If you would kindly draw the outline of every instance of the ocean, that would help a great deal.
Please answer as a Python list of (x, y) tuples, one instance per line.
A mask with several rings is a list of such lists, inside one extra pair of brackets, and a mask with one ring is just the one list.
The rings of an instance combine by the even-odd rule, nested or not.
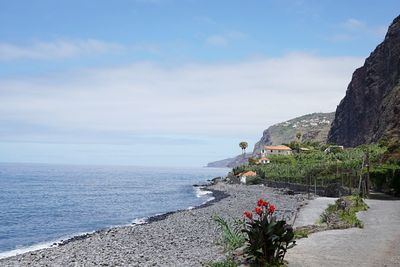
[(0, 163), (0, 258), (31, 250), (47, 247), (56, 242), (70, 238), (77, 235), (111, 227), (145, 222), (146, 218), (160, 214), (181, 209), (186, 209), (198, 206), (212, 199), (212, 195), (200, 190), (191, 185), (205, 183), (208, 179), (227, 174), (228, 169), (208, 168), (171, 168), (119, 166), (81, 166), (63, 165)]

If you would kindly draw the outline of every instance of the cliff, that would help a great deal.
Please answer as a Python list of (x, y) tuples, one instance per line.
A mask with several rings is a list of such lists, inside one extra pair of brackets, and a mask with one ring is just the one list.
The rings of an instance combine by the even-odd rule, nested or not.
[(393, 22), (390, 26), (383, 42), (379, 44), (366, 60), (364, 65), (353, 73), (352, 79), (348, 87), (344, 98), (337, 108), (335, 118), (328, 136), (328, 142), (351, 147), (363, 144), (376, 142), (383, 138), (391, 140), (399, 140), (400, 136), (400, 85), (399, 81), (400, 73), (400, 15)]
[(334, 118), (334, 113), (312, 113), (299, 117), (280, 123), (271, 126), (263, 132), (263, 135), (260, 140), (255, 144), (254, 148), (253, 153), (258, 153), (264, 145), (277, 145), (285, 143), (289, 143), (296, 140), (296, 133), (302, 133), (301, 142), (311, 141), (316, 142), (326, 143), (328, 133), (332, 122)]

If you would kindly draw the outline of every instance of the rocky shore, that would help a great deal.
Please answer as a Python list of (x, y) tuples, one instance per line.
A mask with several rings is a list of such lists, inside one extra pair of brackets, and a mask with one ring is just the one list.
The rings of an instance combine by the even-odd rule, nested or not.
[(258, 198), (263, 197), (277, 206), (277, 216), (292, 220), (296, 212), (304, 200), (304, 195), (286, 195), (280, 190), (257, 185), (251, 186), (229, 185), (222, 182), (206, 187), (213, 192), (215, 200), (199, 207), (194, 209), (175, 212), (151, 218), (147, 224), (120, 227), (104, 230), (71, 239), (59, 246), (26, 253), (0, 260), (0, 266), (203, 266), (211, 261), (222, 260), (225, 256), (222, 246), (218, 244), (221, 233), (213, 219), (214, 215), (218, 215), (226, 219), (235, 218), (241, 218), (244, 210), (250, 210), (254, 208), (254, 204)]

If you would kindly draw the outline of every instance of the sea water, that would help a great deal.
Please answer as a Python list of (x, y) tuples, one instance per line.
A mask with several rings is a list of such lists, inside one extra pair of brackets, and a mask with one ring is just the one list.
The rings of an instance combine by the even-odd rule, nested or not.
[(79, 166), (36, 164), (10, 164), (2, 163), (0, 167), (0, 258), (31, 250), (47, 247), (53, 243), (76, 235), (110, 227), (138, 223), (145, 223), (146, 219), (151, 216), (181, 209), (192, 208), (213, 199), (211, 195), (192, 186), (203, 182), (214, 177), (227, 174), (227, 169), (207, 168), (160, 168), (121, 166)]

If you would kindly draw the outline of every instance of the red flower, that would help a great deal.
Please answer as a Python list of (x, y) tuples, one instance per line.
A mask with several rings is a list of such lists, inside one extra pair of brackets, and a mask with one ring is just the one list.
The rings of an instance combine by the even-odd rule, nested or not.
[(261, 198), (260, 198), (257, 203), (257, 206), (262, 207), (263, 206), (267, 206), (268, 204), (268, 202)]
[(275, 209), (276, 210), (275, 206), (271, 204), (268, 209), (268, 211), (270, 214), (274, 213)]
[(246, 211), (244, 212), (244, 216), (251, 220), (252, 218), (252, 214), (253, 216), (252, 212)]
[(255, 210), (256, 214), (260, 215), (261, 217), (262, 213), (262, 208), (258, 207), (256, 207)]

